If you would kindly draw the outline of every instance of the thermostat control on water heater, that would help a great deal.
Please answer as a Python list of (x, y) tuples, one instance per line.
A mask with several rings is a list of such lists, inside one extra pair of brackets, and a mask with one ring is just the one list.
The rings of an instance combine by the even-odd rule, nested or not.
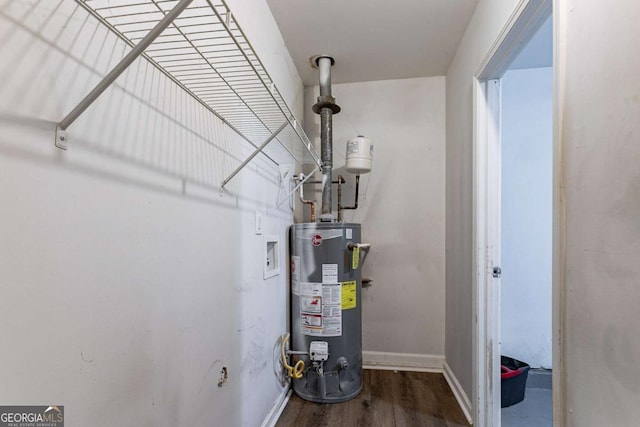
[(328, 342), (322, 341), (314, 341), (310, 343), (309, 353), (311, 361), (320, 361), (324, 362), (324, 361), (328, 360), (329, 355), (328, 346)]

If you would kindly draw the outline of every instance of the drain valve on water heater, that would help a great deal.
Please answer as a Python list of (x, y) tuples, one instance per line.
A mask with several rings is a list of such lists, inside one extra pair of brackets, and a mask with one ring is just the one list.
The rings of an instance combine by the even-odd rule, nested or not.
[(322, 341), (314, 341), (310, 343), (310, 347), (309, 352), (311, 361), (319, 362), (323, 362), (328, 360), (329, 356), (328, 346), (328, 342)]

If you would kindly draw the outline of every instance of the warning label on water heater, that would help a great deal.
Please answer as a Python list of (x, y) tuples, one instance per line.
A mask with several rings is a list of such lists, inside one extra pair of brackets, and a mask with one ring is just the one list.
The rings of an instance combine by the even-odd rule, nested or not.
[(342, 302), (342, 309), (344, 310), (356, 308), (357, 304), (357, 281), (349, 281), (347, 282), (343, 282), (341, 290), (342, 294), (341, 300)]
[(306, 335), (312, 336), (329, 337), (342, 336), (342, 290), (340, 284), (303, 283), (305, 284), (299, 287), (300, 299), (301, 332)]
[(300, 296), (300, 302), (301, 312), (308, 313), (322, 313), (322, 297), (318, 296)]

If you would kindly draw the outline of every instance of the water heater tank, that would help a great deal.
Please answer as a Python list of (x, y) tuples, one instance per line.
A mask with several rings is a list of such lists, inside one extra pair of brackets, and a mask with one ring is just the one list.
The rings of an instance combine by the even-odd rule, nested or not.
[(361, 135), (351, 139), (347, 143), (347, 148), (345, 168), (348, 172), (356, 174), (362, 174), (370, 172), (372, 168), (373, 149), (373, 145), (370, 140)]
[(291, 349), (296, 352), (293, 361), (304, 360), (306, 367), (301, 377), (293, 380), (293, 390), (303, 399), (319, 403), (331, 403), (344, 402), (357, 396), (362, 389), (362, 283), (359, 259), (355, 257), (352, 245), (361, 243), (361, 225), (354, 223), (300, 223), (292, 225), (291, 255)]

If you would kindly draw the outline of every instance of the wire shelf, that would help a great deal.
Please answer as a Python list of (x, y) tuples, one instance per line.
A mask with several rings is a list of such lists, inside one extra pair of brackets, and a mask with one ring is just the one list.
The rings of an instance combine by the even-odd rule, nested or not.
[[(320, 158), (300, 125), (297, 121), (226, 4), (223, 0), (193, 0), (141, 54), (161, 71), (240, 135), (244, 139), (276, 163), (284, 161), (291, 156), (300, 164), (310, 164), (321, 165)], [(84, 8), (131, 46), (135, 46), (178, 4), (179, 0), (75, 0)], [(266, 141), (274, 137), (279, 143), (259, 147)]]

